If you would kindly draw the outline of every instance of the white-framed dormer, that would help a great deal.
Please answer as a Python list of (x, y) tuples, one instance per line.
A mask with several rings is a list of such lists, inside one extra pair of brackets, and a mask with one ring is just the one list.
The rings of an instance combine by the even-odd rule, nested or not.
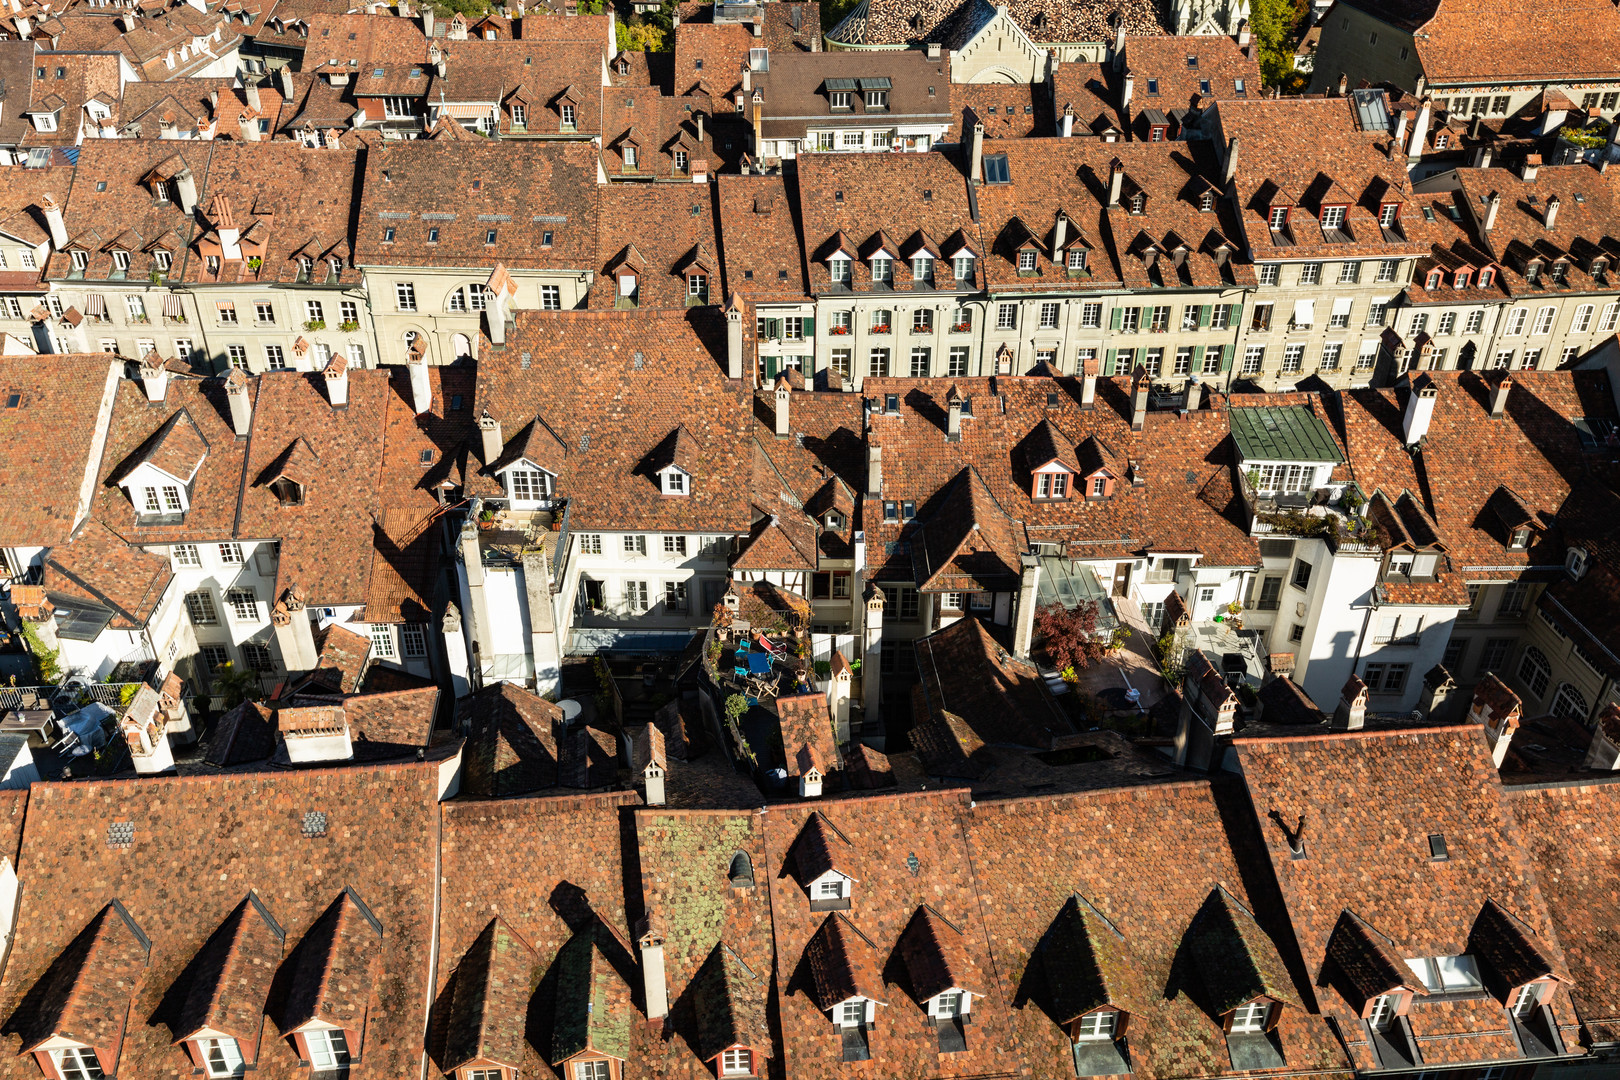
[(657, 470), (656, 475), (658, 479), (660, 492), (667, 496), (685, 496), (691, 494), (692, 484), (692, 475), (687, 471), (672, 462)]
[(309, 1064), (312, 1074), (347, 1074), (353, 1053), (353, 1033), (337, 1026), (320, 1020), (311, 1020), (289, 1032), (301, 1059)]
[(48, 1074), (55, 1080), (99, 1080), (106, 1075), (96, 1051), (86, 1044), (61, 1036), (53, 1036), (37, 1046), (34, 1050), (35, 1058), (44, 1066), (44, 1062), (49, 1061)]
[(830, 1018), (835, 1026), (841, 1028), (857, 1028), (872, 1024), (876, 1019), (875, 1011), (877, 1003), (871, 999), (859, 996), (852, 996), (834, 1004), (829, 1011)]
[(851, 905), (852, 890), (857, 880), (851, 876), (834, 869), (829, 869), (805, 884), (806, 890), (812, 905), (812, 910), (848, 909)]
[(496, 474), (500, 479), (506, 494), (510, 507), (515, 510), (530, 510), (548, 507), (556, 490), (557, 475), (526, 458), (519, 458), (497, 469)]
[(148, 462), (143, 462), (124, 477), (119, 483), (135, 508), (138, 517), (159, 517), (189, 513), (190, 483), (191, 477), (179, 478)]
[(930, 1020), (936, 1023), (947, 1023), (970, 1015), (972, 1007), (972, 999), (978, 992), (953, 986), (939, 992), (923, 1002), (924, 1009)]

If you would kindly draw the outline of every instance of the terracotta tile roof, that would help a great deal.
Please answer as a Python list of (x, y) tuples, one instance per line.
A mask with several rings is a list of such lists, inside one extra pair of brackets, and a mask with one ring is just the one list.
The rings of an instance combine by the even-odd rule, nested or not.
[[(0, 46), (0, 80), (4, 81), (7, 87), (19, 87), (31, 83), (35, 76), (34, 56), (37, 47), (33, 42), (13, 39)], [(32, 127), (24, 110), (12, 109), (0, 121), (0, 142), (10, 146), (18, 145), (20, 141)], [(24, 170), (17, 169), (10, 172), (20, 173)]]
[(955, 84), (950, 87), (950, 103), (956, 139), (971, 138), (972, 126), (976, 120), (985, 124), (985, 139), (1051, 137), (1057, 133), (1052, 104), (1052, 91), (1046, 83), (1022, 84)]
[(1405, 963), (1395, 943), (1347, 908), (1341, 913), (1328, 942), (1326, 956), (1339, 975), (1349, 982), (1344, 994), (1347, 1000), (1370, 1000), (1395, 988), (1403, 988), (1420, 996), (1428, 994), (1422, 982)]
[(800, 231), (796, 228), (793, 207), (798, 188), (785, 176), (745, 176), (724, 174), (717, 177), (718, 212), (724, 239), (724, 288), (727, 296), (738, 293), (750, 300), (799, 298), (807, 295), (805, 255)]
[(255, 892), (250, 892), (213, 934), (198, 957), (198, 965), (174, 1030), (177, 1038), (186, 1038), (205, 1030), (222, 1033), (238, 1040), (245, 1057), (257, 1058), (265, 1008), (272, 982), (284, 954), (286, 933)]
[(468, 794), (491, 797), (525, 794), (557, 785), (558, 732), (564, 722), (560, 708), (532, 693), (504, 682), (485, 688), (458, 703), (458, 726), (466, 732), (464, 789)]
[[(560, 494), (575, 500), (570, 510), (573, 528), (742, 532), (748, 527), (747, 399), (724, 378), (725, 324), (711, 308), (668, 312), (544, 314), (521, 312), (504, 348), (481, 347), (475, 414), (487, 411), (509, 430), (517, 431), (538, 414), (558, 433), (568, 450), (557, 485)], [(652, 472), (655, 455), (672, 452), (678, 429), (692, 446), (690, 495), (664, 497)], [(470, 494), (501, 494), (497, 481), (482, 471), (467, 481)], [(590, 366), (571, 362), (583, 351), (599, 359)]]
[[(522, 40), (443, 42), (447, 76), (440, 78), (433, 67), (428, 67), (431, 82), (426, 95), (429, 103), (499, 104), (499, 129), (502, 134), (560, 134), (562, 117), (556, 106), (564, 93), (571, 91), (576, 108), (574, 129), (567, 134), (584, 138), (609, 132), (603, 125), (603, 38), (588, 35), (586, 27), (577, 27), (577, 36), (537, 42), (526, 35)], [(525, 125), (521, 129), (513, 126), (512, 104), (523, 104)]]
[(0, 438), (9, 449), (0, 462), (0, 486), (11, 495), (0, 518), (0, 541), (9, 546), (48, 546), (64, 542), (82, 518), (81, 505), (87, 476), (93, 476), (103, 455), (98, 416), (104, 398), (110, 397), (122, 372), (123, 362), (96, 355), (0, 357), (0, 405), (17, 396), (17, 407), (0, 409)]
[(755, 43), (749, 27), (735, 23), (692, 23), (683, 25), (676, 31), (674, 45), (674, 93), (678, 96), (688, 95), (701, 84), (713, 95), (726, 96), (741, 85), (741, 69)]
[[(963, 818), (969, 804), (967, 791), (932, 791), (916, 794), (871, 796), (823, 804), (822, 811), (847, 841), (838, 840), (839, 871), (854, 878), (848, 912), (813, 913), (801, 881), (785, 873), (791, 861), (800, 858), (792, 842), (816, 815), (808, 806), (774, 806), (762, 818), (770, 858), (764, 869), (770, 888), (778, 972), (783, 987), (778, 1004), (787, 1075), (834, 1075), (843, 1070), (841, 1036), (822, 1009), (847, 992), (864, 993), (887, 1005), (877, 1009), (875, 1027), (866, 1033), (872, 1058), (894, 1073), (935, 1073), (941, 1068), (937, 1035), (907, 991), (888, 979), (904, 970), (899, 941), (919, 908), (926, 904), (960, 931), (964, 970), (969, 962), (981, 975), (1000, 969), (991, 962), (987, 932), (964, 833)], [(986, 997), (973, 1001), (967, 1050), (949, 1056), (949, 1071), (960, 1076), (998, 1072), (1007, 1069), (1009, 1001), (1016, 983), (983, 981)]]
[[(20, 144), (23, 148), (79, 145), (81, 127), (94, 133), (95, 127), (84, 107), (94, 99), (110, 106), (109, 126), (118, 127), (122, 78), (118, 54), (101, 51), (40, 54), (41, 64), (50, 74), (45, 78), (34, 78), (31, 83), (32, 95), (23, 112), (55, 112), (57, 121), (55, 132), (42, 132), (31, 126), (23, 132)], [(97, 21), (115, 24), (112, 19), (97, 16)]]
[[(1125, 39), (1125, 65), (1135, 79), (1132, 108), (1138, 120), (1132, 136), (1145, 137), (1145, 130), (1140, 130), (1140, 116), (1145, 110), (1176, 111), (1205, 107), (1214, 101), (1261, 93), (1261, 75), (1256, 57), (1229, 35), (1129, 36)], [(1244, 94), (1239, 96), (1236, 85), (1240, 79), (1244, 85)]]
[(456, 967), (448, 1014), (446, 1044), (440, 1063), (445, 1072), (452, 1072), (474, 1062), (493, 1062), (515, 1069), (524, 1058), (524, 1034), (535, 969), (535, 952), (502, 918), (494, 917)]
[(842, 768), (842, 764), (825, 695), (819, 691), (807, 694), (779, 698), (776, 702), (776, 709), (780, 722), (782, 744), (789, 776), (803, 776), (812, 766), (824, 775)]
[(436, 712), (439, 692), (436, 686), (377, 693), (373, 692), (346, 697), (341, 702), (355, 739), (363, 742), (378, 743), (397, 748), (418, 748), (427, 747)]
[(555, 1065), (588, 1050), (623, 1060), (630, 1056), (632, 1024), (639, 1018), (628, 983), (604, 950), (624, 951), (622, 941), (603, 925), (595, 924), (575, 935), (558, 954), (554, 966), (556, 981), (556, 1014), (549, 1058)]
[[(213, 144), (174, 140), (93, 140), (81, 147), (71, 194), (58, 193), (58, 201), (64, 201), (64, 224), (71, 241), (68, 248), (84, 251), (88, 261), (81, 277), (86, 281), (107, 280), (116, 271), (112, 252), (117, 245), (130, 254), (129, 275), (139, 281), (157, 266), (151, 253), (158, 248), (166, 250), (180, 263), (196, 229), (190, 216), (181, 208), (172, 178), (189, 169), (199, 192), (207, 190)], [(53, 251), (46, 263), (46, 277), (60, 281), (74, 271), (69, 251)], [(156, 202), (153, 189), (167, 184), (168, 201)]]
[[(811, 292), (818, 294), (834, 291), (825, 261), (838, 235), (844, 235), (854, 256), (881, 232), (894, 244), (909, 245), (923, 237), (940, 248), (944, 258), (950, 259), (964, 240), (971, 251), (982, 254), (979, 230), (970, 212), (964, 175), (953, 159), (943, 154), (810, 154), (799, 155), (797, 177)], [(853, 268), (851, 288), (857, 293), (892, 292), (884, 286), (874, 290), (869, 267), (863, 262)], [(905, 291), (911, 285), (909, 267), (899, 264), (893, 277), (897, 287)], [(947, 266), (937, 266), (936, 282), (943, 288), (951, 288)]]
[(695, 1049), (700, 1059), (710, 1060), (729, 1048), (740, 1045), (755, 1049), (767, 1058), (771, 1056), (772, 1041), (769, 1030), (767, 997), (769, 990), (766, 978), (748, 966), (733, 948), (721, 940), (715, 947), (694, 981), (693, 991), (699, 1038)]
[(1620, 74), (1620, 27), (1610, 9), (1592, 0), (1566, 0), (1550, 8), (1531, 5), (1513, 8), (1512, 19), (1498, 20), (1490, 9), (1474, 0), (1429, 0), (1411, 7), (1388, 4), (1385, 0), (1355, 3), (1399, 27), (1415, 31), (1415, 48), (1430, 84), (1559, 80), (1583, 81)]
[[(1380, 149), (1387, 132), (1358, 130), (1350, 98), (1293, 98), (1285, 100), (1223, 100), (1215, 106), (1215, 125), (1206, 124), (1222, 145), (1235, 136), (1240, 142), (1234, 183), (1241, 225), (1254, 259), (1322, 257), (1397, 257), (1428, 254), (1435, 236), (1415, 204), (1404, 164), (1390, 160)], [(1325, 205), (1347, 204), (1342, 229), (1325, 232), (1318, 216)], [(1292, 206), (1287, 228), (1274, 233), (1269, 227), (1269, 214), (1274, 205)], [(1385, 230), (1378, 224), (1382, 204), (1397, 204), (1397, 228)]]
[(89, 600), (110, 610), (114, 629), (143, 630), (157, 610), (174, 575), (168, 557), (153, 554), (125, 540), (102, 523), (93, 519), (86, 521), (65, 544), (51, 548), (45, 560), (44, 585), (48, 593), (58, 593)]
[(319, 657), (316, 670), (313, 674), (314, 679), (343, 694), (352, 694), (357, 690), (372, 650), (370, 635), (363, 635), (340, 624), (334, 623), (322, 630), (319, 645)]
[[(605, 920), (620, 937), (627, 935), (620, 821), (621, 808), (639, 804), (640, 796), (631, 791), (593, 795), (456, 800), (443, 804), (442, 874), (458, 891), (458, 902), (442, 909), (436, 996), (443, 993), (455, 965), (498, 914), (535, 952), (537, 972), (550, 972), (564, 944)], [(552, 1061), (554, 1010), (548, 1010), (524, 1041), (522, 1074), (539, 1076)], [(528, 867), (522, 875), (507, 872), (513, 864)], [(592, 946), (589, 936), (575, 949)]]
[(1262, 995), (1298, 1007), (1299, 997), (1277, 950), (1248, 909), (1222, 886), (1214, 889), (1187, 932), (1190, 951), (1197, 964), (1214, 1012), (1225, 1013)]
[(1134, 1016), (1148, 1016), (1152, 995), (1144, 981), (1145, 968), (1119, 930), (1078, 892), (1063, 904), (1040, 947), (1038, 966), (1046, 981), (1054, 1021), (1064, 1025), (1101, 1006), (1112, 1006)]
[(8, 1024), (5, 1033), (21, 1036), (21, 1050), (26, 1053), (54, 1034), (108, 1052), (116, 1059), (125, 1038), (132, 993), (149, 961), (152, 942), (125, 907), (116, 898), (101, 909), (62, 952), (34, 988), (26, 1008), (19, 1008)]
[[(395, 141), (367, 154), (364, 192), (356, 222), (356, 262), (363, 265), (470, 266), (487, 270), (499, 262), (511, 269), (596, 269), (597, 151), (583, 141), (437, 142), (417, 140)], [(428, 245), (429, 228), (438, 228), (438, 240)], [(395, 241), (384, 241), (384, 228), (394, 229)], [(494, 245), (485, 242), (492, 228), (498, 235)], [(542, 243), (547, 232), (552, 236), (551, 246)]]
[(275, 712), (265, 705), (254, 702), (244, 702), (221, 717), (213, 731), (208, 735), (205, 759), (209, 764), (224, 768), (265, 761), (273, 755), (276, 749), (278, 729)]
[[(1602, 256), (1612, 273), (1620, 248), (1613, 239), (1615, 223), (1620, 217), (1620, 194), (1614, 178), (1575, 166), (1542, 166), (1529, 181), (1518, 172), (1500, 168), (1458, 170), (1460, 189), (1455, 198), (1463, 210), (1472, 245), (1484, 253), (1499, 270), (1514, 298), (1528, 302), (1582, 292), (1611, 293), (1608, 278), (1594, 278), (1592, 258)], [(1491, 195), (1501, 198), (1491, 229), (1483, 230)], [(1540, 260), (1542, 276), (1532, 285), (1526, 270), (1535, 258)], [(1552, 228), (1545, 227), (1548, 208), (1556, 197), (1558, 205)], [(1553, 269), (1561, 260), (1567, 271), (1562, 283), (1554, 280)]]
[[(949, 55), (930, 60), (921, 50), (789, 52), (771, 55), (769, 71), (752, 79), (763, 95), (762, 132), (765, 139), (803, 139), (811, 127), (851, 123), (869, 125), (948, 124), (954, 119)], [(885, 109), (868, 113), (862, 93), (853, 94), (850, 109), (833, 110), (827, 88), (829, 79), (856, 79), (888, 78), (891, 83)]]
[(1118, 109), (1120, 97), (1115, 75), (1111, 63), (1089, 63), (1077, 61), (1061, 64), (1049, 79), (1052, 91), (1055, 124), (1060, 124), (1067, 108), (1072, 108), (1075, 116), (1073, 131), (1076, 136), (1100, 136), (1109, 131), (1119, 132), (1122, 139), (1127, 126)]
[(937, 719), (947, 712), (967, 726), (977, 741), (1050, 748), (1056, 736), (1070, 734), (1070, 727), (1033, 664), (1018, 660), (997, 642), (979, 619), (969, 616), (916, 641), (918, 669), (929, 712)]
[[(741, 150), (723, 153), (715, 138), (725, 144), (724, 131), (718, 132), (706, 118), (702, 138), (698, 137), (696, 113), (708, 108), (706, 97), (670, 97), (657, 86), (624, 86), (603, 90), (601, 163), (608, 176), (615, 179), (670, 180), (691, 180), (696, 162), (707, 162), (711, 175), (741, 159)], [(626, 160), (626, 146), (633, 144), (637, 152), (633, 164)], [(686, 154), (685, 166), (678, 164), (675, 155), (678, 150)], [(604, 248), (604, 257), (612, 253)]]
[(1568, 991), (1590, 1040), (1597, 1042), (1620, 1041), (1620, 985), (1611, 975), (1620, 963), (1620, 941), (1612, 931), (1620, 914), (1620, 853), (1612, 823), (1620, 809), (1620, 786), (1605, 780), (1584, 785), (1552, 785), (1509, 789), (1509, 801), (1518, 822), (1571, 977)]
[(290, 1027), (316, 1020), (350, 1030), (361, 1030), (365, 1025), (369, 1003), (375, 987), (377, 959), (382, 932), (380, 924), (348, 887), (307, 932), (298, 948), (297, 959), (290, 975), (284, 1014)]
[[(1340, 913), (1350, 909), (1393, 942), (1402, 958), (1476, 954), (1488, 986), (1496, 988), (1491, 958), (1504, 958), (1515, 971), (1524, 966), (1526, 934), (1551, 953), (1553, 927), (1479, 728), (1463, 727), (1238, 740), (1234, 743), (1305, 963), (1312, 973), (1321, 971)], [(1410, 1019), (1427, 1061), (1487, 1061), (1518, 1056), (1505, 1019), (1492, 1020), (1468, 1002), (1424, 1004)], [(1366, 1004), (1338, 993), (1322, 995), (1321, 1007), (1347, 1029)], [(1302, 820), (1306, 858), (1293, 859), (1285, 836), (1264, 819), (1274, 810), (1286, 822)], [(1363, 1039), (1350, 1038), (1350, 1053), (1365, 1067), (1374, 1067), (1374, 1055)], [(1514, 914), (1513, 933), (1504, 937), (1504, 921), (1485, 912), (1492, 903)], [(1553, 1006), (1561, 1025), (1574, 1022), (1567, 998), (1559, 996)], [(1429, 836), (1442, 836), (1447, 858), (1435, 860)], [(1414, 799), (1415, 784), (1426, 793)]]
[[(1502, 571), (1473, 568), (1540, 565), (1563, 560), (1563, 546), (1553, 521), (1582, 475), (1602, 476), (1608, 460), (1584, 448), (1571, 421), (1578, 418), (1616, 419), (1614, 403), (1597, 372), (1524, 372), (1515, 372), (1503, 417), (1490, 418), (1489, 401), (1493, 385), (1474, 372), (1427, 372), (1438, 392), (1422, 456), (1423, 474), (1420, 478), (1402, 444), (1403, 395), (1394, 390), (1355, 390), (1339, 396), (1343, 419), (1333, 418), (1341, 430), (1354, 479), (1365, 492), (1381, 491), (1396, 500), (1407, 492), (1432, 525), (1461, 574), (1499, 581)], [(1535, 517), (1529, 550), (1513, 550), (1509, 528), (1490, 508), (1504, 482)], [(1498, 468), (1483, 474), (1476, 465), (1482, 459), (1499, 463)]]
[(960, 930), (927, 904), (919, 907), (900, 939), (898, 947), (910, 980), (910, 990), (913, 1000), (921, 1004), (947, 990), (959, 989), (983, 996), (988, 985), (973, 959)]
[(429, 68), (426, 62), (427, 41), (417, 20), (386, 15), (345, 14), (312, 14), (307, 20), (308, 30), (303, 53), (302, 70), (322, 74), (326, 68), (345, 71), (350, 79), (349, 91), (352, 96), (392, 95), (421, 97), (427, 93)]
[(914, 570), (919, 589), (926, 591), (1008, 592), (1019, 574), (1019, 555), (1030, 548), (1024, 531), (1000, 506), (977, 470), (968, 466), (939, 498), (938, 508), (918, 526), (912, 545)]
[[(364, 1027), (364, 1045), (350, 1047), (388, 1076), (416, 1070), (430, 974), (435, 855), (438, 844), (437, 763), (389, 766), (34, 785), (31, 792), (33, 823), (22, 854), (33, 884), (21, 901), (13, 947), (0, 988), (0, 1014), (11, 1018), (63, 950), (117, 898), (150, 939), (150, 963), (120, 991), (119, 1024), (129, 1017), (121, 1052), (110, 1062), (121, 1076), (153, 1076), (193, 1068), (187, 1052), (173, 1043), (177, 1018), (199, 955), (252, 889), (287, 933), (288, 950), (279, 969), (293, 988), (288, 1011), (335, 1015)], [(288, 1018), (278, 1007), (259, 1040), (259, 1072), (290, 1076), (299, 1068), (291, 1040), (280, 1037)], [(385, 930), (380, 936), (357, 923), (343, 883), (362, 899)], [(376, 996), (359, 997), (360, 983), (330, 977), (370, 967)], [(38, 1067), (16, 1056), (20, 1040), (7, 1036), (6, 1076)], [(126, 845), (108, 845), (111, 822), (132, 822), (134, 838)], [(324, 835), (305, 835), (306, 813), (326, 814)], [(171, 902), (176, 881), (187, 882), (187, 903)], [(368, 933), (371, 940), (362, 957), (348, 948)]]
[[(619, 297), (616, 271), (631, 251), (640, 257), (635, 271), (637, 279), (636, 306), (643, 309), (685, 309), (688, 301), (687, 273), (700, 272), (707, 278), (710, 302), (719, 302), (720, 269), (715, 214), (707, 186), (671, 184), (611, 184), (600, 190), (598, 249), (602, 261), (590, 296), (590, 307), (607, 310), (615, 307)], [(654, 149), (642, 143), (643, 154)]]
[[(986, 929), (996, 944), (996, 971), (1005, 986), (1023, 988), (1013, 1015), (1014, 1030), (1037, 1077), (1056, 1080), (1069, 1070), (1070, 1041), (1048, 1010), (1052, 990), (1065, 1013), (1105, 992), (1095, 981), (1046, 987), (1054, 966), (1068, 972), (1074, 946), (1041, 958), (1040, 942), (1076, 931), (1075, 892), (1109, 924), (1086, 914), (1087, 932), (1104, 948), (1111, 927), (1116, 957), (1100, 958), (1108, 1001), (1133, 1013), (1127, 1032), (1134, 1075), (1155, 1078), (1232, 1072), (1220, 1018), (1211, 1014), (1190, 938), (1206, 904), (1217, 909), (1202, 920), (1236, 923), (1234, 902), (1263, 916), (1259, 939), (1251, 922), (1244, 935), (1256, 950), (1272, 952), (1287, 924), (1274, 903), (1244, 891), (1242, 866), (1255, 855), (1241, 835), (1227, 832), (1228, 813), (1249, 813), (1243, 791), (1229, 779), (1154, 783), (1142, 787), (1000, 801), (979, 800), (962, 819), (981, 892)], [(1345, 1078), (1352, 1071), (1334, 1035), (1319, 1015), (1284, 1005), (1275, 1031), (1291, 1069), (1312, 1068)], [(1300, 1001), (1308, 981), (1301, 971), (1272, 988)], [(1223, 888), (1231, 897), (1216, 904), (1211, 896)]]

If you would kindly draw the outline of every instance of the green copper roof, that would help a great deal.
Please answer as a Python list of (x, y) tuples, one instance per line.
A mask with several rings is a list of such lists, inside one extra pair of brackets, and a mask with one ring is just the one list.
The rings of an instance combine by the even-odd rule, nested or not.
[(1287, 406), (1235, 407), (1229, 409), (1230, 427), (1242, 460), (1283, 461), (1325, 461), (1339, 463), (1342, 459), (1331, 432), (1326, 423), (1306, 405)]

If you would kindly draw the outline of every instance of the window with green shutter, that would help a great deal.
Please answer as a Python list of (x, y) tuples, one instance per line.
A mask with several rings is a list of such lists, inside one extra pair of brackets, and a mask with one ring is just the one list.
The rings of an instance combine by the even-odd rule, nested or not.
[(1221, 368), (1221, 372), (1225, 373), (1230, 371), (1235, 347), (1231, 344), (1227, 344), (1222, 347)]
[[(1112, 309), (1110, 320), (1110, 329), (1117, 331), (1121, 328), (1121, 324), (1123, 313), (1123, 309), (1117, 306)], [(1108, 374), (1112, 374), (1111, 370)], [(1109, 356), (1112, 357), (1112, 352)]]
[(1212, 305), (1201, 305), (1199, 311), (1199, 320), (1198, 324), (1201, 329), (1206, 328), (1210, 325)]
[[(1103, 375), (1110, 378), (1116, 374), (1116, 366), (1117, 350), (1113, 349), (1106, 349), (1103, 368)], [(1118, 309), (1116, 309), (1116, 316), (1118, 313)]]
[(803, 318), (803, 337), (807, 339), (814, 337), (815, 329), (814, 318), (808, 316)]
[(765, 321), (767, 339), (772, 340), (780, 340), (782, 336), (782, 320), (779, 318), (767, 318)]
[(768, 356), (764, 358), (765, 373), (765, 380), (767, 385), (773, 384), (777, 375), (777, 358), (772, 356)]

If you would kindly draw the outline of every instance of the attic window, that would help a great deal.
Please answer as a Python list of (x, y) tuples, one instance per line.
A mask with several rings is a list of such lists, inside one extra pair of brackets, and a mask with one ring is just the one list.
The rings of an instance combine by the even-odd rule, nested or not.
[(98, 181), (96, 185), (96, 192), (105, 192), (107, 189), (107, 181)]
[(752, 888), (756, 884), (751, 860), (746, 852), (739, 851), (734, 854), (729, 866), (728, 875), (729, 882), (732, 888)]
[(419, 462), (424, 467), (430, 466), (433, 462), (434, 456), (432, 449), (423, 449), (419, 455)]
[(134, 834), (134, 823), (128, 821), (118, 822), (110, 822), (107, 829), (106, 840), (109, 847), (118, 848), (128, 848), (132, 846)]
[(303, 485), (287, 477), (280, 477), (271, 484), (271, 489), (281, 506), (298, 506), (303, 504), (304, 498)]
[(1005, 184), (1010, 183), (1010, 172), (1007, 155), (1002, 154), (987, 155), (984, 159), (984, 174), (985, 182), (991, 184)]
[(1526, 525), (1514, 529), (1511, 535), (1509, 547), (1515, 550), (1522, 550), (1528, 547), (1531, 531)]
[(1449, 855), (1445, 838), (1443, 834), (1429, 834), (1428, 843), (1431, 859), (1438, 861), (1448, 859)]
[(326, 835), (328, 828), (328, 818), (326, 813), (322, 811), (308, 811), (303, 817), (301, 827), (302, 835), (307, 838), (316, 838)]
[(20, 407), (21, 395), (17, 393), (7, 395), (5, 408), (10, 409), (14, 409)]
[(1188, 55), (1186, 58), (1186, 66), (1190, 69), (1196, 69), (1198, 66), (1198, 58), (1193, 55)]
[(1424, 986), (1430, 993), (1475, 991), (1483, 989), (1483, 984), (1475, 958), (1468, 955), (1406, 958), (1407, 966), (1420, 977)]

